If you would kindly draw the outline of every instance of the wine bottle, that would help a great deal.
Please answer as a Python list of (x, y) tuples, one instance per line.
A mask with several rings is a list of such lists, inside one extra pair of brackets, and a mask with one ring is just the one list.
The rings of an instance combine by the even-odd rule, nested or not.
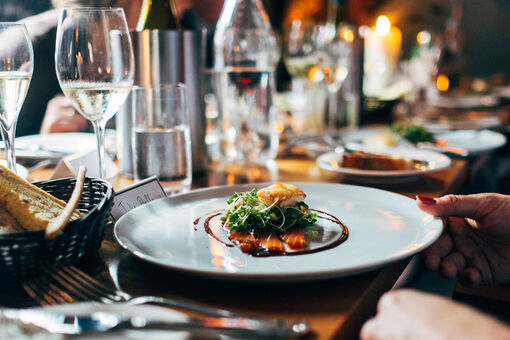
[(345, 1), (343, 0), (329, 0), (328, 6), (327, 17), (327, 24), (330, 25), (335, 25), (339, 23), (347, 21), (346, 14), (346, 10)]
[(136, 27), (136, 31), (141, 31), (147, 29), (176, 30), (180, 29), (179, 24), (174, 14), (175, 13), (174, 0), (144, 0), (142, 6), (139, 19)]
[(220, 153), (224, 161), (228, 162), (251, 163), (264, 163), (268, 160), (275, 158), (278, 150), (278, 132), (276, 123), (276, 111), (274, 106), (275, 86), (274, 75), (276, 60), (274, 51), (277, 50), (275, 37), (272, 33), (268, 16), (263, 7), (261, 0), (226, 0), (216, 27), (214, 38), (215, 64), (219, 109), (218, 124), (221, 128), (220, 133)]

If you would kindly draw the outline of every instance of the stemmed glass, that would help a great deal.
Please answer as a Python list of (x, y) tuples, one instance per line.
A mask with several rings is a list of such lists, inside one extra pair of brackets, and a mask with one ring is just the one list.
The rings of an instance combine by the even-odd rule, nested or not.
[(316, 26), (311, 23), (298, 20), (296, 20), (291, 22), (290, 26), (287, 31), (285, 39), (286, 44), (284, 46), (284, 59), (287, 69), (294, 80), (297, 79), (304, 81), (312, 80), (322, 80), (320, 79), (313, 79), (313, 75), (309, 74), (311, 69), (318, 64), (318, 57), (316, 51), (316, 45), (314, 39), (314, 30)]
[(293, 20), (285, 30), (283, 55), (286, 67), (292, 77), (292, 91), (290, 94), (289, 102), (292, 113), (292, 130), (297, 135), (322, 131), (323, 127), (323, 110), (317, 108), (317, 104), (323, 99), (321, 83), (324, 77), (322, 70), (319, 65), (319, 57), (315, 40), (315, 36), (316, 24), (308, 20)]
[(333, 133), (336, 129), (339, 112), (338, 107), (339, 92), (343, 83), (349, 74), (349, 69), (351, 65), (351, 57), (353, 45), (354, 33), (351, 27), (346, 24), (340, 24), (333, 26), (327, 24), (322, 26), (318, 27), (316, 35), (316, 43), (320, 61), (319, 60), (324, 76), (324, 81), (328, 96), (327, 113), (328, 111), (327, 121), (329, 132)]
[(4, 143), (4, 149), (6, 156), (8, 168), (16, 173), (16, 162), (14, 142), (16, 126), (19, 113), (27, 92), (33, 71), (33, 51), (31, 42), (28, 33), (24, 24), (20, 23), (0, 23), (0, 127), (1, 133)]
[(65, 8), (61, 12), (58, 24), (55, 57), (57, 78), (64, 93), (78, 111), (93, 124), (97, 140), (100, 174), (101, 178), (106, 178), (104, 138), (105, 124), (118, 111), (125, 101), (132, 87), (134, 78), (134, 60), (132, 46), (126, 19), (123, 10), (119, 8)]

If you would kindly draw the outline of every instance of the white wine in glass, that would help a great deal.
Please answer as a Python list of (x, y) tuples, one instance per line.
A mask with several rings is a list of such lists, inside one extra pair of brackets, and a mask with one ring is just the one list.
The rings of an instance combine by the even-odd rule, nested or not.
[(57, 30), (57, 36), (55, 56), (57, 77), (64, 93), (78, 111), (93, 124), (97, 139), (100, 174), (101, 178), (106, 178), (106, 167), (104, 157), (104, 132), (106, 123), (118, 111), (125, 101), (132, 87), (134, 78), (134, 57), (128, 28), (123, 10), (119, 8), (65, 8), (61, 12)]
[(16, 173), (16, 162), (14, 142), (16, 126), (19, 113), (26, 96), (32, 75), (33, 69), (33, 51), (31, 42), (24, 24), (20, 23), (0, 23), (0, 130), (4, 143), (4, 149), (9, 169)]

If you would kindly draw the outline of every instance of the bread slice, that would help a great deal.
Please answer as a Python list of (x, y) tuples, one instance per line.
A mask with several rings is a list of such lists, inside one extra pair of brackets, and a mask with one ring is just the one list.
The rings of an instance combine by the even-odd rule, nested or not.
[(0, 234), (4, 234), (8, 233), (19, 232), (24, 231), (24, 229), (18, 222), (8, 211), (4, 206), (0, 205)]
[[(5, 167), (0, 165), (0, 202), (25, 230), (34, 230), (45, 229), (51, 221), (60, 215), (66, 204), (65, 202), (44, 191), (13, 173)], [(76, 210), (70, 220), (79, 218), (83, 215)]]
[(342, 156), (341, 166), (345, 168), (350, 168), (366, 170), (381, 171), (391, 171), (412, 170), (414, 169), (411, 163), (408, 159), (392, 157), (393, 156), (379, 155), (372, 155), (361, 153), (354, 152), (352, 153), (344, 153)]

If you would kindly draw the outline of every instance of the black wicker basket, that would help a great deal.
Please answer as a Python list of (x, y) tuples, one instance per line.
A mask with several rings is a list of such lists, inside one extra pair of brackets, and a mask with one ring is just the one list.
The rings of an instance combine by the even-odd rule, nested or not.
[[(105, 226), (113, 204), (113, 188), (107, 181), (95, 178), (86, 178), (81, 199), (78, 205), (78, 209), (85, 214), (82, 218), (69, 222), (62, 232), (56, 239), (50, 241), (44, 238), (44, 230), (30, 231), (0, 235), (0, 274), (3, 280), (14, 282), (20, 281), (25, 277), (35, 274), (39, 271), (40, 265), (45, 262), (66, 264), (75, 262), (86, 254), (99, 248), (103, 239)], [(33, 183), (37, 186), (58, 198), (68, 202), (77, 179), (71, 178)]]

